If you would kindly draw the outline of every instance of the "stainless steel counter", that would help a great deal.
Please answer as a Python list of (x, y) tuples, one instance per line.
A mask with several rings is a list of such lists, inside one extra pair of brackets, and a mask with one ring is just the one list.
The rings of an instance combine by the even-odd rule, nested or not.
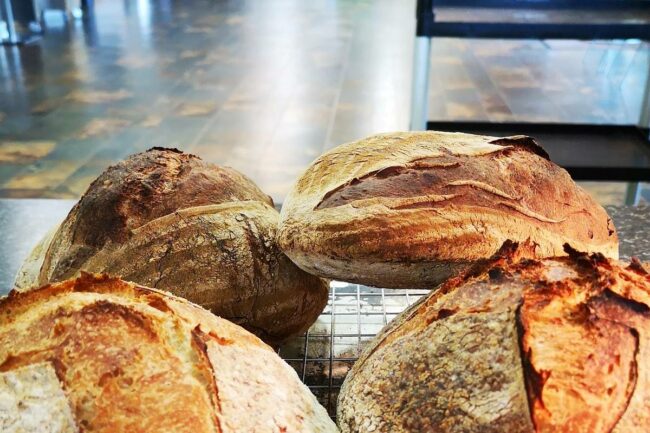
[(7, 293), (11, 289), (16, 274), (22, 262), (37, 242), (55, 225), (64, 219), (74, 204), (75, 200), (33, 199), (0, 199), (0, 295)]

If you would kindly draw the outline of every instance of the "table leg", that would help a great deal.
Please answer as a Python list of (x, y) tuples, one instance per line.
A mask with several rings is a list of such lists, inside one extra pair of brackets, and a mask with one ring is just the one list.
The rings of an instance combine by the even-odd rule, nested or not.
[(640, 182), (629, 182), (626, 188), (625, 205), (636, 205), (640, 202), (641, 188)]
[[(650, 128), (650, 65), (649, 63), (645, 83), (642, 103), (639, 120), (637, 126), (641, 129), (647, 132)], [(637, 205), (640, 200), (641, 190), (640, 182), (632, 182), (627, 185), (626, 191), (625, 204), (633, 205)], [(646, 137), (650, 142), (650, 135)]]
[(15, 29), (15, 21), (12, 7), (11, 0), (0, 0), (0, 8), (1, 16), (6, 20), (9, 37), (6, 42), (10, 44), (16, 44), (20, 42), (18, 35)]
[(428, 95), (430, 63), (431, 38), (426, 36), (419, 36), (415, 38), (412, 82), (411, 103), (411, 109), (410, 130), (426, 130), (428, 117)]
[(93, 13), (94, 5), (94, 0), (81, 0), (81, 9), (83, 13), (84, 17), (92, 14)]
[(643, 97), (638, 127), (645, 129), (650, 128), (650, 60), (649, 58), (648, 72), (647, 70)]

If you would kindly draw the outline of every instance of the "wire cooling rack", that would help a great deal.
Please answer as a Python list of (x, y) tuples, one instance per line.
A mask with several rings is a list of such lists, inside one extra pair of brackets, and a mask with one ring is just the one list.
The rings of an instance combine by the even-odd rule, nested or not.
[(297, 374), (327, 410), (331, 417), (335, 419), (338, 394), (345, 377), (365, 346), (390, 320), (424, 295), (428, 294), (428, 290), (397, 290), (374, 288), (365, 286), (334, 281), (330, 285), (330, 295), (327, 307), (312, 326), (304, 335), (291, 339), (278, 350), (279, 355), (296, 370)]

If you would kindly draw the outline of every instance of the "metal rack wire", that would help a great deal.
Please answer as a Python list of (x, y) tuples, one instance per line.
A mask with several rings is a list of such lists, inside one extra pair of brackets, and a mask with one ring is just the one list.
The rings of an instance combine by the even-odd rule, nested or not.
[(318, 319), (304, 335), (290, 340), (278, 350), (279, 355), (294, 368), (301, 379), (309, 388), (334, 419), (336, 414), (336, 404), (339, 390), (348, 372), (367, 343), (393, 318), (429, 291), (425, 290), (397, 290), (374, 288), (365, 286), (334, 281), (330, 285), (330, 298), (327, 306)]

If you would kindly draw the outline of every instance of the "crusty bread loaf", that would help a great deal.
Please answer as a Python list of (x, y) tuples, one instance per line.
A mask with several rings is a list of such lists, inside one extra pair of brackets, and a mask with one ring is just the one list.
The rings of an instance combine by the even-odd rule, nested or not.
[(342, 432), (437, 432), (638, 433), (650, 431), (650, 274), (637, 262), (624, 266), (599, 254), (587, 255), (569, 250), (569, 257), (516, 261), (510, 251), (485, 270), (463, 277), (455, 277), (396, 318), (371, 342), (352, 369), (340, 391), (337, 420)]
[(269, 197), (262, 193), (252, 181), (232, 169), (205, 163), (197, 157), (174, 150), (153, 148), (111, 167), (95, 180), (58, 229), (48, 244), (46, 240), (35, 249), (18, 273), (16, 288), (21, 290), (78, 275), (82, 271), (115, 275), (137, 283), (171, 291), (209, 309), (214, 313), (239, 324), (271, 344), (276, 344), (290, 336), (304, 331), (314, 322), (327, 303), (328, 282), (299, 270), (277, 247), (276, 238), (279, 215)]
[(152, 287), (172, 289), (175, 294), (190, 300), (248, 329), (267, 342), (275, 343), (302, 332), (318, 318), (328, 300), (328, 287), (325, 281), (310, 275), (299, 269), (280, 251), (275, 242), (279, 216), (277, 211), (264, 203), (253, 201), (244, 201), (184, 209), (150, 222), (132, 231), (129, 240), (120, 244), (108, 243), (84, 265), (88, 272), (105, 272)]
[(279, 242), (284, 252), (304, 270), (320, 276), (369, 285), (394, 288), (430, 288), (477, 262), (490, 258), (505, 240), (521, 241), (530, 240), (538, 245), (536, 252), (541, 258), (562, 255), (565, 241), (580, 250), (602, 253), (609, 257), (618, 258), (618, 242), (614, 227), (605, 210), (572, 181), (567, 172), (551, 162), (545, 152), (529, 137), (498, 138), (455, 133), (413, 132), (382, 134), (340, 146), (319, 157), (303, 174), (287, 197), (282, 209)]
[(206, 163), (196, 156), (173, 149), (153, 148), (146, 152), (136, 154), (104, 171), (91, 185), (64, 221), (50, 244), (41, 269), (39, 283), (43, 284), (68, 278), (76, 274), (86, 260), (102, 248), (107, 241), (118, 243), (128, 240), (132, 231), (155, 219), (168, 215), (180, 209), (245, 200), (253, 200), (273, 205), (271, 198), (263, 193), (250, 179), (233, 169)]
[(308, 389), (302, 384), (292, 368), (282, 361), (269, 346), (241, 328), (180, 298), (106, 276), (84, 274), (80, 278), (21, 293), (14, 291), (0, 303), (0, 431), (27, 433), (108, 433), (127, 432), (131, 433), (336, 432), (336, 427)]

